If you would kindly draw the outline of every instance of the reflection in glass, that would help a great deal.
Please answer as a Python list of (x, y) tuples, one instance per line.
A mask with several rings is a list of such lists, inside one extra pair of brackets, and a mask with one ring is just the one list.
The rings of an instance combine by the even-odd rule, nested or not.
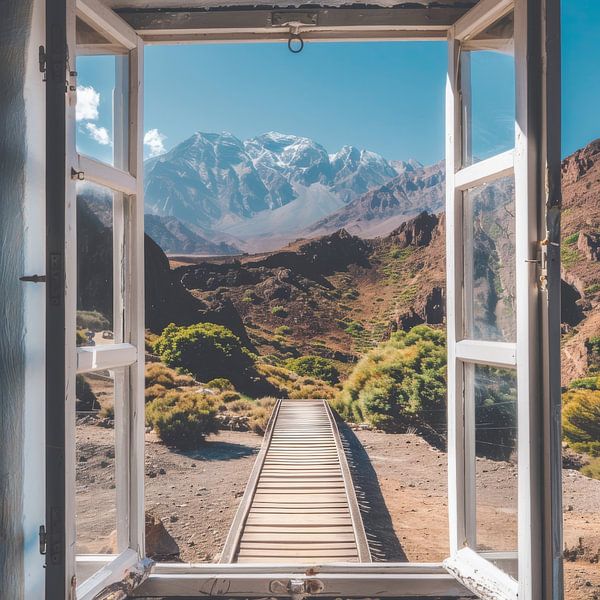
[(465, 336), (469, 339), (509, 342), (515, 342), (516, 315), (515, 308), (515, 211), (514, 178), (509, 176), (464, 192), (464, 230), (465, 241), (464, 264), (465, 286)]
[(463, 44), (460, 67), (463, 126), (463, 166), (467, 166), (510, 149), (514, 147), (515, 133), (515, 69), (513, 36), (514, 24), (513, 13), (512, 12)]
[(115, 342), (114, 323), (113, 294), (113, 266), (114, 244), (113, 210), (115, 194), (108, 189), (84, 182), (77, 182), (77, 346), (88, 346)]
[(473, 381), (467, 389), (471, 389), (473, 393), (473, 402), (475, 433), (474, 437), (476, 460), (476, 506), (477, 550), (510, 551), (517, 551), (517, 501), (518, 497), (517, 466), (517, 384), (516, 371), (477, 365), (469, 365), (466, 376)]
[[(127, 170), (127, 111), (128, 101), (127, 92), (128, 60), (127, 56), (105, 54), (77, 56), (77, 69), (78, 75), (76, 117), (77, 121), (76, 134), (77, 153), (84, 154), (102, 162)], [(99, 47), (98, 51), (106, 51)]]
[(115, 554), (119, 551), (116, 532), (117, 522), (116, 467), (114, 414), (115, 381), (107, 370), (76, 376), (76, 412), (75, 416), (76, 448), (76, 554)]

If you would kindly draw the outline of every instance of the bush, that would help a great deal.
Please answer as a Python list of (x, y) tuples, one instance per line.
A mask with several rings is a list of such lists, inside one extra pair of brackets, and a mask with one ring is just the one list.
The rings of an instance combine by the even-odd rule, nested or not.
[(234, 386), (228, 379), (224, 378), (216, 378), (211, 380), (206, 384), (209, 388), (218, 390), (223, 391), (234, 391)]
[(178, 373), (173, 369), (169, 368), (163, 364), (158, 362), (146, 364), (145, 371), (145, 385), (147, 388), (155, 385), (160, 385), (168, 389), (172, 389), (178, 387), (190, 386), (195, 384), (194, 379), (188, 375)]
[(145, 402), (147, 403), (152, 401), (159, 397), (163, 396), (168, 390), (165, 386), (159, 384), (155, 384), (145, 388)]
[(229, 376), (237, 388), (238, 383), (247, 381), (253, 375), (254, 357), (242, 344), (239, 338), (224, 326), (210, 323), (199, 323), (191, 326), (178, 326), (171, 324), (166, 327), (154, 346), (155, 351), (168, 366), (184, 369), (203, 381)]
[(283, 318), (287, 316), (288, 314), (286, 309), (282, 306), (272, 306), (270, 310), (271, 314), (275, 316)]
[(569, 385), (569, 389), (585, 389), (595, 391), (600, 391), (600, 376), (592, 376), (594, 377), (589, 377), (578, 379), (573, 380)]
[(581, 468), (580, 472), (584, 475), (591, 478), (600, 480), (600, 458), (594, 458), (589, 461), (589, 463)]
[(418, 423), (441, 426), (445, 421), (446, 377), (446, 359), (445, 334), (441, 331), (422, 325), (413, 328), (407, 333), (401, 331), (393, 334), (390, 339), (369, 352), (357, 364), (344, 385), (335, 406), (342, 416), (350, 420), (365, 420), (378, 427), (392, 429)]
[(254, 406), (255, 406), (253, 402), (249, 401), (249, 400), (241, 398), (233, 401), (227, 405), (227, 410), (234, 413), (239, 414), (247, 413), (251, 411)]
[(304, 377), (290, 370), (283, 367), (266, 364), (258, 364), (257, 369), (261, 376), (272, 386), (273, 392), (277, 397), (284, 398), (297, 398), (330, 399), (335, 396), (336, 389), (326, 382)]
[(239, 400), (241, 398), (240, 394), (233, 391), (225, 391), (215, 397), (219, 401), (226, 404)]
[(76, 346), (86, 346), (88, 343), (88, 339), (84, 329), (77, 329), (76, 334)]
[(76, 411), (90, 411), (98, 408), (98, 405), (96, 397), (91, 388), (88, 382), (83, 375), (76, 375)]
[(147, 422), (154, 428), (163, 442), (183, 450), (189, 450), (197, 448), (204, 440), (205, 436), (218, 431), (218, 422), (216, 418), (217, 409), (215, 403), (201, 394), (190, 392), (183, 393), (172, 391), (148, 404), (146, 411)]
[(305, 356), (297, 358), (287, 360), (285, 364), (286, 367), (302, 376), (314, 377), (331, 384), (339, 383), (339, 372), (332, 360), (317, 356)]
[(264, 435), (271, 415), (276, 402), (274, 398), (267, 397), (257, 401), (257, 403), (250, 411), (248, 424), (251, 430), (260, 435)]
[(105, 330), (110, 328), (109, 320), (103, 315), (97, 311), (77, 311), (76, 321), (78, 329), (89, 329), (95, 332)]
[(360, 322), (356, 321), (351, 321), (344, 330), (344, 331), (350, 335), (354, 335), (358, 334), (363, 331), (364, 331), (364, 327)]
[(291, 334), (292, 330), (289, 326), (283, 325), (275, 328), (274, 333), (277, 335), (285, 336)]
[(593, 456), (600, 457), (600, 391), (587, 389), (574, 389), (563, 393), (563, 404), (562, 417), (563, 437), (574, 450), (588, 453)]

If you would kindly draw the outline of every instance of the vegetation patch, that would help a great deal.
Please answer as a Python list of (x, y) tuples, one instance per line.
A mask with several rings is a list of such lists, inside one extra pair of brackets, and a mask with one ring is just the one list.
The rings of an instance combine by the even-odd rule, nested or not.
[(318, 356), (303, 356), (298, 358), (290, 359), (285, 362), (285, 366), (292, 371), (300, 375), (307, 377), (311, 377), (319, 379), (330, 384), (334, 384), (339, 382), (339, 372), (332, 360)]
[(278, 317), (283, 318), (287, 317), (288, 313), (284, 306), (277, 305), (272, 307), (271, 307), (270, 311), (273, 316), (277, 316)]
[(595, 457), (600, 457), (600, 391), (586, 387), (572, 388), (565, 392), (562, 397), (563, 402), (562, 419), (563, 437), (570, 447), (579, 452), (587, 453)]
[(108, 319), (98, 311), (77, 311), (76, 322), (78, 329), (88, 329), (94, 331), (102, 331), (110, 328), (110, 324)]

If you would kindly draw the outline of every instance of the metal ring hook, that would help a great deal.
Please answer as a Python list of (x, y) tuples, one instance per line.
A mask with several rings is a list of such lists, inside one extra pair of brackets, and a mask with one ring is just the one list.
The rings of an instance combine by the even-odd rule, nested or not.
[[(304, 42), (299, 33), (290, 33), (288, 41), (288, 47), (289, 51), (295, 54), (301, 53), (304, 47)], [(296, 40), (300, 45), (296, 47), (293, 47), (293, 44)]]

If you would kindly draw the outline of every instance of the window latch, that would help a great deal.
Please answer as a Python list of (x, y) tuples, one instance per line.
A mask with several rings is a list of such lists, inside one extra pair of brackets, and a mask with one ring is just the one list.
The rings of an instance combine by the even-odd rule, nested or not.
[(43, 275), (34, 274), (34, 275), (27, 276), (23, 276), (19, 278), (20, 281), (27, 282), (39, 283), (46, 282), (46, 277), (47, 276)]
[(46, 554), (47, 546), (47, 533), (44, 525), (40, 525), (39, 530), (39, 551), (41, 555), (45, 555)]

